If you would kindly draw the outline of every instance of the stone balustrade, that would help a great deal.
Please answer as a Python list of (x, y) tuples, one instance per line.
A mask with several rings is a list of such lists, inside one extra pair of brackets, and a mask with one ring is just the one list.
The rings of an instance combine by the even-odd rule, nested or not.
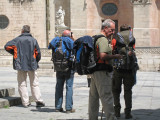
[[(140, 69), (140, 71), (159, 71), (160, 69), (160, 47), (139, 47), (137, 48), (136, 49), (136, 54), (137, 56)], [(46, 69), (50, 70), (53, 69), (53, 64), (51, 60), (51, 57), (52, 51), (47, 49), (48, 48), (42, 48), (41, 51), (42, 57), (40, 63), (39, 62), (40, 69)], [(4, 49), (0, 49), (0, 66), (12, 66), (12, 56), (5, 51)]]

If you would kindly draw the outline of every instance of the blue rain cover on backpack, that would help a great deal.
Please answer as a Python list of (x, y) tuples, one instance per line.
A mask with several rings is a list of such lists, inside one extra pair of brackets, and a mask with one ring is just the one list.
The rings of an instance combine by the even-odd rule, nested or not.
[(73, 40), (71, 38), (67, 37), (55, 37), (50, 43), (48, 47), (48, 49), (52, 49), (52, 60), (54, 64), (54, 69), (57, 71), (68, 71), (71, 66), (70, 67), (71, 63), (70, 59), (71, 55), (71, 51), (73, 50)]

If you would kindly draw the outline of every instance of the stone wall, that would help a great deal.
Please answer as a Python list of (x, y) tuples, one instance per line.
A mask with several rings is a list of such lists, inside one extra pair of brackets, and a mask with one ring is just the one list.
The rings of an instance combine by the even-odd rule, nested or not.
[(47, 10), (48, 16), (48, 42), (46, 47), (47, 47), (49, 42), (55, 37), (55, 5), (54, 1), (56, 0), (48, 0), (48, 12)]
[(71, 22), (70, 20), (71, 24), (71, 29), (73, 32), (75, 36), (75, 38), (79, 38), (81, 36), (85, 35), (87, 31), (86, 32), (87, 26), (87, 14), (86, 9), (82, 8), (84, 7), (84, 2), (83, 0), (79, 0), (78, 2), (74, 0), (70, 0), (70, 1), (72, 5), (70, 6), (71, 8), (70, 7), (71, 15)]
[(140, 69), (140, 71), (159, 71), (160, 69), (160, 47), (151, 47), (153, 48), (148, 47), (145, 47), (141, 48), (136, 48), (136, 54), (137, 56)]
[(101, 21), (102, 23), (101, 18), (98, 13), (96, 6), (94, 2), (94, 0), (86, 0), (86, 3), (84, 3), (83, 8), (83, 10), (86, 10), (87, 18), (87, 25), (86, 30), (87, 28), (87, 33), (85, 34), (89, 35), (94, 36), (92, 35), (99, 34), (101, 27)]
[(45, 0), (34, 0), (33, 2), (29, 2), (27, 1), (22, 3), (17, 0), (1, 0), (0, 3), (0, 15), (5, 15), (7, 16), (9, 20), (9, 24), (7, 28), (3, 29), (0, 29), (0, 48), (3, 48), (4, 44), (8, 41), (11, 40), (21, 34), (21, 30), (23, 25), (27, 24), (30, 25), (31, 29), (31, 32), (34, 38), (35, 37), (37, 39), (39, 44), (41, 48), (45, 48), (46, 46), (46, 13)]
[(155, 2), (155, 0), (151, 0), (153, 1), (147, 4), (134, 4), (134, 31), (134, 35), (136, 39), (136, 46), (139, 47), (159, 47), (160, 45), (160, 38), (159, 15), (160, 11), (157, 8), (158, 3)]

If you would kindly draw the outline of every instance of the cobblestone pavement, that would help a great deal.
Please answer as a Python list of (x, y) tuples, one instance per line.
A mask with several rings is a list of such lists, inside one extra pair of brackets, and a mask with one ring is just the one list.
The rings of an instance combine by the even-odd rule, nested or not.
[[(28, 108), (23, 108), (22, 105), (12, 107), (8, 107), (0, 109), (0, 120), (87, 120), (88, 118), (88, 101), (89, 89), (87, 86), (87, 78), (88, 77), (84, 76), (75, 75), (74, 84), (74, 94), (73, 98), (74, 106), (77, 112), (68, 114), (64, 113), (55, 112), (55, 105), (54, 107), (55, 99), (55, 87), (56, 81), (55, 76), (53, 77), (39, 77), (41, 93), (43, 98), (46, 105), (45, 107), (40, 108), (36, 108), (34, 102), (32, 102), (32, 106)], [(160, 73), (158, 72), (138, 72), (137, 75), (137, 84), (134, 86), (133, 91), (133, 108), (132, 112), (133, 116), (133, 120), (160, 120)], [(14, 96), (19, 96), (17, 86), (16, 71), (15, 71), (11, 68), (0, 67), (0, 88), (3, 87), (7, 87), (5, 88), (11, 87), (16, 89), (16, 95)], [(125, 120), (124, 117), (124, 105), (123, 92), (121, 95), (122, 110), (121, 113), (121, 118), (118, 119), (120, 120)], [(100, 106), (99, 120), (101, 119), (101, 113), (102, 107)], [(63, 108), (65, 108), (65, 100), (64, 98)], [(30, 94), (30, 88), (28, 82), (28, 88)], [(103, 120), (105, 120), (105, 118), (103, 115)], [(65, 96), (65, 92), (64, 90), (64, 94)]]

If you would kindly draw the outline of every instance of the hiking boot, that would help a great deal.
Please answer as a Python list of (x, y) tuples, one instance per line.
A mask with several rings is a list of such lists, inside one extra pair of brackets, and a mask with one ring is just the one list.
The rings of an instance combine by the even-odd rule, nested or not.
[(132, 117), (132, 115), (130, 113), (125, 115), (125, 119), (131, 119)]
[(39, 101), (37, 102), (36, 103), (36, 107), (44, 107), (45, 105), (45, 103)]
[(115, 115), (118, 119), (121, 115), (120, 114), (120, 113), (121, 112), (116, 112)]
[(54, 110), (57, 112), (63, 112), (63, 108), (61, 108), (59, 109)]
[(29, 105), (23, 105), (25, 109), (26, 108), (27, 108), (31, 106), (31, 103), (27, 104)]
[(121, 115), (120, 112), (121, 108), (120, 110), (121, 107), (114, 107), (115, 113), (115, 115), (118, 119)]
[(72, 110), (66, 110), (66, 113), (74, 113), (75, 111), (75, 109), (70, 109)]

